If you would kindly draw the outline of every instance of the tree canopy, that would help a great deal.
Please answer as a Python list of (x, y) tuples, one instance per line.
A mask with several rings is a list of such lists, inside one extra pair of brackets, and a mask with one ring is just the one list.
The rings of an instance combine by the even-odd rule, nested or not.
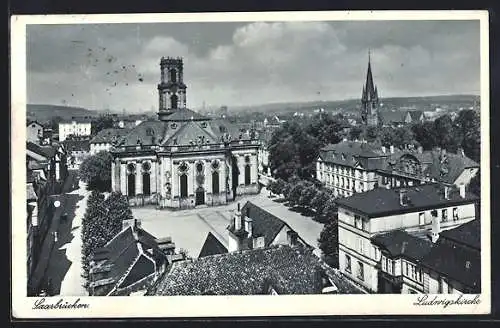
[(102, 130), (113, 127), (113, 122), (114, 124), (112, 117), (108, 115), (101, 115), (94, 120), (93, 119), (92, 126), (92, 134), (96, 134)]
[(94, 155), (88, 157), (81, 163), (79, 171), (79, 175), (82, 180), (87, 183), (87, 188), (90, 190), (107, 191), (111, 191), (111, 165), (113, 160), (112, 155), (106, 151), (102, 151)]

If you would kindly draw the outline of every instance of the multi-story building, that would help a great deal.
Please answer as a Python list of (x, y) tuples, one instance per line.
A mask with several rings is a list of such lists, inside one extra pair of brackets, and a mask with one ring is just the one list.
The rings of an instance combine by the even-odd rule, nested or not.
[(90, 140), (90, 154), (93, 155), (101, 151), (110, 151), (113, 145), (117, 144), (120, 140), (120, 138), (128, 133), (128, 130), (124, 128), (107, 128), (109, 129), (104, 129), (98, 132), (96, 136)]
[(27, 128), (26, 135), (27, 141), (34, 142), (32, 143), (40, 144), (44, 137), (44, 129), (43, 125), (42, 125), (36, 121), (29, 121), (27, 124)]
[(431, 238), (435, 242), (441, 231), (453, 228), (475, 219), (475, 208), (479, 198), (465, 191), (465, 186), (461, 186), (460, 190), (435, 183), (395, 189), (378, 188), (373, 190), (337, 200), (338, 208), (339, 268), (342, 272), (372, 292), (376, 292), (380, 289), (378, 283), (379, 263), (382, 255), (380, 249), (372, 244), (372, 238), (377, 235), (395, 230), (402, 229), (414, 235)]
[(64, 141), (69, 135), (76, 136), (91, 136), (91, 120), (87, 118), (81, 118), (75, 117), (70, 120), (61, 122), (60, 121), (58, 128), (58, 134), (60, 142)]
[(420, 147), (416, 149), (407, 148), (403, 150), (393, 147), (376, 146), (365, 142), (345, 140), (337, 144), (326, 146), (321, 150), (316, 163), (316, 178), (324, 183), (326, 187), (332, 189), (336, 197), (343, 197), (350, 196), (356, 193), (371, 190), (377, 187), (387, 187), (391, 188), (403, 186), (411, 186), (425, 183), (436, 182), (452, 186), (468, 185), (479, 170), (479, 164), (470, 159), (460, 150), (458, 154), (448, 153), (440, 148), (430, 151), (425, 151)]
[(157, 204), (159, 208), (188, 208), (200, 205), (219, 205), (231, 201), (238, 195), (258, 193), (260, 191), (258, 183), (258, 150), (260, 143), (255, 135), (242, 133), (229, 122), (221, 119), (214, 120), (186, 108), (186, 86), (183, 81), (183, 63), (181, 58), (162, 58), (160, 63), (161, 73), (161, 80), (158, 86), (160, 107), (157, 120), (143, 122), (130, 130), (111, 151), (114, 158), (112, 165), (112, 191), (118, 191), (127, 196), (131, 205)]

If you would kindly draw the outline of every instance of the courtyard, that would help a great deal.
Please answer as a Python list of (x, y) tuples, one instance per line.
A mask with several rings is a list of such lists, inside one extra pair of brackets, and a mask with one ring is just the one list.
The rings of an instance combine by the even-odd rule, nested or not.
[(239, 202), (242, 206), (249, 200), (284, 221), (302, 237), (307, 243), (315, 248), (314, 253), (319, 256), (321, 252), (317, 247), (319, 236), (324, 224), (316, 222), (311, 218), (290, 210), (284, 205), (268, 197), (269, 193), (264, 187), (259, 194), (255, 195), (238, 197), (236, 201), (224, 206), (208, 207), (177, 211), (165, 210), (158, 210), (152, 207), (132, 208), (133, 216), (140, 220), (143, 228), (157, 238), (171, 237), (176, 246), (177, 251), (184, 249), (190, 257), (197, 258), (200, 252), (209, 231), (223, 244), (227, 247), (228, 241), (228, 234), (227, 229)]

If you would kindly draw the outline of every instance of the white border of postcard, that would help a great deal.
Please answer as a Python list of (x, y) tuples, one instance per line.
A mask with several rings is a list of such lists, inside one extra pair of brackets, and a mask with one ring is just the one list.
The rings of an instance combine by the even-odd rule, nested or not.
[[(210, 13), (170, 14), (144, 14), (15, 16), (11, 17), (11, 131), (12, 217), (12, 313), (15, 318), (102, 318), (125, 317), (184, 317), (334, 315), (431, 315), (486, 314), (491, 312), (490, 233), (490, 196), (489, 144), (489, 28), (487, 11), (368, 11), (338, 12), (325, 11), (317, 12)], [(26, 24), (144, 23), (163, 22), (277, 21), (325, 21), (329, 20), (480, 20), (480, 42), (481, 62), (480, 67), (481, 87), (481, 185), (483, 198), (481, 202), (482, 292), (472, 304), (453, 305), (448, 304), (420, 306), (415, 304), (419, 295), (340, 295), (260, 296), (217, 296), (133, 297), (50, 297), (46, 302), (55, 304), (61, 299), (64, 304), (78, 304), (82, 306), (44, 310), (34, 309), (34, 303), (41, 298), (26, 296), (26, 235), (25, 165), (18, 165), (25, 162), (26, 78)], [(429, 300), (436, 299), (453, 301), (457, 296), (449, 295), (429, 295)], [(471, 301), (476, 295), (466, 295)]]

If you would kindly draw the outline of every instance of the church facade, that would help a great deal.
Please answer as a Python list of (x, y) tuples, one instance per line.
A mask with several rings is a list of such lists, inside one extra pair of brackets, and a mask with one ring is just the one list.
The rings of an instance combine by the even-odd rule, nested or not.
[(142, 206), (153, 203), (159, 208), (177, 208), (182, 209), (205, 205), (211, 206), (225, 204), (235, 199), (239, 195), (259, 193), (258, 174), (258, 151), (260, 143), (255, 133), (243, 133), (229, 122), (222, 119), (212, 119), (186, 108), (186, 86), (183, 80), (183, 58), (162, 58), (160, 63), (161, 77), (158, 87), (159, 97), (158, 120), (142, 122), (120, 138), (110, 152), (113, 156), (112, 171), (112, 190), (120, 192), (128, 197), (131, 206)]

